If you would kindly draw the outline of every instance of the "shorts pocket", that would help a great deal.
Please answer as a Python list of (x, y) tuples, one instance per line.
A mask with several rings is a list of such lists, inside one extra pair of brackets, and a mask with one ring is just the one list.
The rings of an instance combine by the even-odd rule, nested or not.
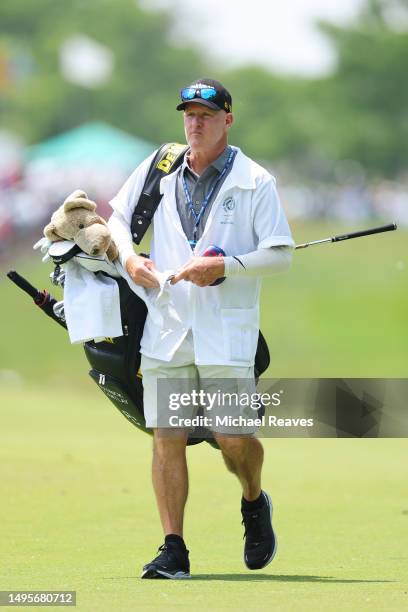
[(246, 363), (250, 365), (254, 360), (256, 349), (259, 330), (258, 325), (258, 309), (254, 308), (247, 309), (233, 308), (225, 308), (221, 309), (223, 333), (226, 352), (226, 356), (229, 361)]

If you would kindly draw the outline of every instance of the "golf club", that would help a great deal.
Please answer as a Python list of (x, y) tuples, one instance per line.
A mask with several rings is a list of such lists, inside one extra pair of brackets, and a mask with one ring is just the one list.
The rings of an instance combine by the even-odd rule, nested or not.
[(9, 271), (6, 276), (30, 296), (31, 296), (35, 304), (49, 316), (63, 327), (66, 328), (65, 322), (58, 316), (54, 310), (54, 305), (59, 304), (59, 302), (45, 289), (41, 291), (37, 289), (32, 285), (23, 277), (15, 271)]
[(295, 249), (300, 249), (308, 247), (312, 245), (325, 243), (332, 242), (336, 242), (351, 239), (385, 232), (397, 230), (397, 226), (394, 222), (390, 224), (378, 227), (345, 234), (338, 235), (331, 237), (300, 244), (295, 246)]

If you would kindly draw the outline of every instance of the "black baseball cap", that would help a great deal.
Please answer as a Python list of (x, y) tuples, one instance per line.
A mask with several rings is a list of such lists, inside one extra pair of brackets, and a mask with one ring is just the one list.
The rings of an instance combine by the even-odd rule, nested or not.
[(182, 101), (177, 107), (178, 111), (184, 110), (187, 104), (192, 102), (204, 105), (215, 110), (223, 110), (228, 113), (232, 111), (232, 99), (230, 94), (226, 88), (218, 81), (206, 78), (202, 78), (196, 80), (190, 85), (181, 90), (180, 95)]

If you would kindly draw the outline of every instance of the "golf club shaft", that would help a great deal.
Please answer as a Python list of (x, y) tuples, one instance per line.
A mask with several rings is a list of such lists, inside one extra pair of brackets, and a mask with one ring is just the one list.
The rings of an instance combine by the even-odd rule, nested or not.
[(397, 225), (394, 223), (382, 226), (365, 230), (343, 234), (319, 240), (309, 242), (301, 244), (295, 246), (295, 249), (305, 248), (312, 245), (330, 242), (336, 242), (351, 239), (384, 232), (393, 231), (397, 229)]

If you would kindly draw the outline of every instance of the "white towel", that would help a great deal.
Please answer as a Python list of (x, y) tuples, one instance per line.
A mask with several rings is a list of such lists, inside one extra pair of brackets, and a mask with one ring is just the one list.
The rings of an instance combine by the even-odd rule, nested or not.
[(163, 317), (168, 315), (169, 308), (172, 313), (174, 309), (172, 306), (169, 288), (171, 279), (174, 275), (174, 270), (167, 270), (163, 272), (156, 272), (154, 273), (159, 283), (159, 288), (151, 288), (147, 289), (136, 284), (131, 278), (120, 262), (117, 259), (114, 263), (117, 271), (127, 282), (131, 290), (135, 292), (146, 304), (149, 312), (155, 324), (162, 327), (163, 323)]
[(64, 264), (65, 273), (64, 300), (65, 315), (69, 336), (71, 343), (85, 342), (92, 339), (101, 340), (107, 337), (117, 337), (123, 334), (122, 328), (118, 285), (115, 280), (100, 273), (93, 273), (83, 267), (74, 260), (70, 260)]
[[(67, 326), (71, 343), (81, 343), (92, 339), (97, 342), (103, 340), (107, 337), (117, 337), (123, 334), (120, 310), (120, 298), (118, 284), (114, 279), (100, 273), (93, 272), (81, 265), (80, 258), (75, 257), (64, 264), (65, 275), (64, 298), (64, 307)], [(170, 298), (169, 283), (175, 271), (170, 270), (156, 274), (161, 287), (153, 289), (146, 289), (135, 283), (117, 259), (113, 267), (127, 282), (130, 288), (144, 301), (155, 324), (162, 328), (164, 318), (170, 315), (178, 320)]]

